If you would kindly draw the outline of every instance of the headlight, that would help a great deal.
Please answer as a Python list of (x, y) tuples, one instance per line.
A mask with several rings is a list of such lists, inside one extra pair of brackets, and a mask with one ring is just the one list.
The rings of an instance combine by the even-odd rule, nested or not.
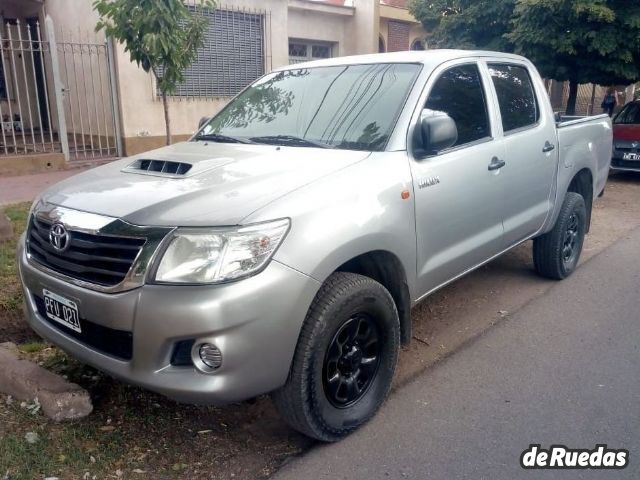
[(155, 273), (155, 281), (160, 283), (203, 284), (217, 283), (236, 279), (257, 273), (266, 265), (286, 235), (290, 223), (288, 218), (234, 229), (178, 229), (172, 236), (162, 256)]
[(42, 194), (38, 194), (32, 203), (29, 210), (28, 217), (29, 219), (37, 207), (37, 205), (38, 207), (42, 200)]

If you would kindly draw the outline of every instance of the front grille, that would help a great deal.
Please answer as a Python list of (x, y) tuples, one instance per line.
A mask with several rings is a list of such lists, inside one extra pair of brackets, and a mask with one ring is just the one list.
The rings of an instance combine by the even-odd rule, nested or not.
[(45, 304), (42, 298), (34, 294), (33, 299), (39, 314), (46, 322), (68, 336), (72, 337), (89, 346), (101, 352), (123, 360), (131, 360), (133, 351), (133, 336), (131, 332), (127, 331), (113, 329), (93, 323), (83, 318), (80, 318), (81, 333), (74, 331), (47, 317)]
[(55, 271), (73, 278), (105, 286), (114, 286), (123, 281), (145, 242), (144, 238), (130, 238), (91, 234), (75, 231), (69, 231), (69, 247), (63, 252), (56, 251), (49, 241), (49, 234), (51, 223), (32, 216), (28, 233), (27, 250), (31, 257), (39, 263)]
[(640, 170), (640, 161), (633, 161), (623, 160), (615, 158), (613, 158), (611, 164), (612, 167), (626, 168), (631, 169)]

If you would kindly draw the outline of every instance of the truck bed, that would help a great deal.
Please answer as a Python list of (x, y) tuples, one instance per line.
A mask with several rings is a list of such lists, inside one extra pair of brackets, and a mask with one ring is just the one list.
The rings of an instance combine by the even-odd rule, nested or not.
[(559, 148), (560, 162), (566, 169), (571, 169), (575, 165), (590, 165), (595, 177), (593, 181), (595, 195), (602, 191), (607, 180), (612, 154), (612, 133), (611, 120), (607, 114), (585, 117), (573, 116), (564, 116), (556, 119), (557, 132)]

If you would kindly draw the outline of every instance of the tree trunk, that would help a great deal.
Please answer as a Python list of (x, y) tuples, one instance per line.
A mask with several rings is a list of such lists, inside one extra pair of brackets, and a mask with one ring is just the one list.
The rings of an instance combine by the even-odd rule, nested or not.
[(596, 83), (592, 84), (592, 89), (589, 107), (588, 115), (590, 116), (594, 114), (595, 106)]
[(567, 116), (571, 116), (575, 115), (576, 103), (577, 99), (578, 87), (578, 82), (575, 80), (570, 80), (569, 89), (569, 94), (567, 102), (566, 113)]
[(164, 111), (165, 124), (166, 128), (166, 145), (171, 145), (171, 129), (169, 113), (169, 107), (167, 97), (165, 92), (162, 92), (162, 99)]

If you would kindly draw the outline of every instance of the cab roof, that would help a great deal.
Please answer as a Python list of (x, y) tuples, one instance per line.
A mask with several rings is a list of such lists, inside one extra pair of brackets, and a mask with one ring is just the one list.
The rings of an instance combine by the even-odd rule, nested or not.
[(507, 60), (513, 60), (526, 61), (526, 58), (518, 55), (499, 52), (476, 50), (434, 49), (433, 50), (415, 51), (406, 51), (337, 57), (294, 64), (275, 68), (274, 71), (278, 71), (302, 68), (307, 68), (329, 66), (338, 66), (360, 64), (391, 63), (421, 63), (433, 67), (448, 61), (453, 60), (467, 58), (497, 57)]

